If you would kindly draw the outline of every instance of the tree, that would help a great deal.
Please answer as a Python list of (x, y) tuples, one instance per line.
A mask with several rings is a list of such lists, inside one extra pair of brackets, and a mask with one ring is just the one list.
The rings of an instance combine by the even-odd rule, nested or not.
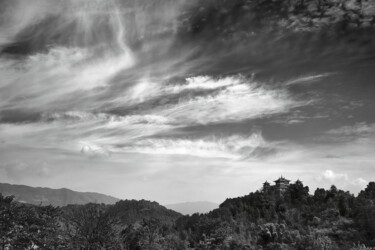
[(359, 195), (360, 198), (363, 198), (375, 200), (375, 182), (369, 182), (369, 183), (365, 189), (366, 190), (362, 190)]
[(322, 188), (317, 188), (314, 193), (314, 194), (313, 198), (315, 202), (319, 204), (323, 204), (325, 202), (326, 198), (326, 190)]
[(13, 196), (9, 196), (5, 197), (0, 193), (0, 242), (2, 249), (5, 249), (9, 246), (12, 241), (13, 236), (11, 232), (15, 229), (16, 225), (14, 222), (15, 212), (15, 208), (12, 203), (12, 202), (14, 198)]
[(349, 210), (348, 200), (347, 200), (345, 196), (341, 195), (339, 198), (338, 204), (338, 208), (341, 216), (346, 216), (348, 214)]
[(293, 184), (289, 185), (287, 193), (287, 199), (289, 198), (291, 203), (294, 204), (306, 204), (307, 200), (309, 197), (309, 188), (308, 186), (304, 186), (302, 182), (298, 180)]
[(140, 242), (141, 240), (141, 233), (137, 230), (135, 229), (133, 225), (128, 225), (128, 226), (124, 228), (121, 232), (121, 238), (123, 246), (125, 250), (141, 250)]
[(0, 193), (0, 246), (4, 249), (28, 249), (32, 248), (49, 249), (54, 249), (66, 247), (66, 239), (62, 236), (62, 232), (58, 220), (61, 210), (51, 206), (36, 206), (23, 204), (15, 202), (12, 196), (4, 196)]
[(115, 227), (117, 224), (117, 220), (105, 211), (107, 207), (103, 204), (96, 204), (90, 203), (82, 206), (71, 205), (65, 208), (64, 214), (63, 214), (65, 230), (70, 240), (70, 247), (81, 249), (118, 249), (119, 247), (117, 234)]

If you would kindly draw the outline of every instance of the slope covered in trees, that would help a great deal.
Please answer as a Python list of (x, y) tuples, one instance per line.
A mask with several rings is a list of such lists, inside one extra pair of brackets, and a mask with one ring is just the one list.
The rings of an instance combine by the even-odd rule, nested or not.
[(206, 214), (194, 214), (190, 216), (184, 216), (160, 206), (155, 202), (143, 201), (120, 201), (114, 205), (95, 204), (71, 205), (61, 208), (49, 206), (38, 206), (16, 203), (12, 197), (0, 196), (0, 223), (1, 227), (0, 244), (4, 249), (24, 249), (34, 247), (45, 249), (212, 249), (374, 249), (375, 245), (375, 183), (371, 182), (357, 197), (333, 186), (328, 190), (318, 188), (310, 195), (309, 188), (300, 181), (296, 181), (281, 195), (269, 190), (256, 191), (242, 197), (227, 199), (216, 209)]

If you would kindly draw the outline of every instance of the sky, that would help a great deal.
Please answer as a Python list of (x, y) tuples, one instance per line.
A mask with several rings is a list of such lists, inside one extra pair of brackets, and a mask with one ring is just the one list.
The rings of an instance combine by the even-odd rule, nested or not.
[[(163, 204), (191, 201), (211, 201), (220, 203), (227, 198), (241, 196), (260, 189), (264, 180), (273, 181), (282, 175), (293, 182), (299, 179), (313, 191), (318, 187), (329, 188), (332, 184), (356, 194), (375, 178), (375, 114), (373, 58), (362, 60), (360, 56), (344, 58), (328, 53), (328, 59), (296, 61), (294, 53), (288, 60), (274, 48), (270, 53), (276, 58), (261, 67), (250, 63), (248, 58), (238, 66), (238, 55), (249, 57), (248, 51), (258, 49), (229, 43), (227, 49), (208, 52), (201, 44), (174, 46), (176, 17), (184, 8), (180, 2), (152, 7), (122, 6), (119, 1), (54, 1), (40, 0), (33, 2), (17, 0), (0, 2), (0, 91), (0, 182), (55, 188), (68, 188), (78, 191), (98, 192), (124, 199), (141, 199), (154, 200)], [(351, 49), (344, 46), (340, 50)], [(329, 47), (322, 54), (329, 52)]]

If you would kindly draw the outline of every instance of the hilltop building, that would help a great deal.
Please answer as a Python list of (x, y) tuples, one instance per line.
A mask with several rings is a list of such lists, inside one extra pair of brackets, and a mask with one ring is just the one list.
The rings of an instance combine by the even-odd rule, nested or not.
[(280, 194), (284, 193), (287, 189), (289, 185), (290, 181), (291, 180), (288, 180), (281, 176), (280, 178), (274, 181), (275, 183), (276, 192), (280, 193)]
[(289, 186), (290, 180), (288, 180), (282, 176), (273, 182), (275, 182), (275, 185), (272, 185), (267, 181), (263, 183), (263, 187), (262, 191), (266, 193), (274, 193), (278, 195), (282, 195), (288, 188)]
[(268, 192), (271, 188), (271, 186), (269, 182), (267, 181), (263, 183), (263, 190), (262, 188), (263, 192)]

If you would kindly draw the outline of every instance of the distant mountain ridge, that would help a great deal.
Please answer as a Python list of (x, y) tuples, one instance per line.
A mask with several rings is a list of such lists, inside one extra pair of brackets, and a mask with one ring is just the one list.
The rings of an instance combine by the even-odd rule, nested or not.
[(198, 201), (196, 202), (187, 202), (179, 203), (164, 205), (166, 208), (171, 209), (182, 214), (187, 215), (191, 215), (195, 213), (207, 213), (219, 207), (219, 204), (213, 202), (203, 201)]
[(120, 200), (120, 199), (110, 196), (98, 193), (92, 192), (79, 192), (64, 188), (58, 189), (54, 189), (42, 187), (33, 187), (22, 185), (17, 185), (4, 183), (0, 183), (0, 192), (4, 195), (11, 195), (15, 196), (15, 200), (19, 202), (32, 204), (37, 205), (43, 204), (41, 205), (65, 206), (71, 204), (103, 203), (106, 204), (114, 204)]
[[(81, 192), (75, 191), (65, 188), (55, 189), (44, 187), (34, 187), (23, 185), (0, 183), (0, 193), (7, 196), (13, 195), (16, 201), (36, 205), (50, 205), (63, 207), (69, 205), (83, 205), (89, 203), (96, 203), (110, 205), (118, 203), (112, 210), (120, 206), (130, 206), (129, 204), (134, 202), (145, 205), (149, 209), (142, 208), (141, 211), (146, 210), (146, 214), (150, 213), (149, 211), (159, 210), (154, 207), (159, 204), (155, 202), (149, 204), (145, 201), (126, 200), (119, 203), (120, 199), (100, 193), (90, 192)], [(187, 202), (164, 205), (164, 207), (172, 211), (165, 216), (172, 218), (177, 217), (176, 214), (190, 215), (196, 213), (206, 213), (219, 207), (219, 204), (206, 201), (200, 201), (196, 202)]]

